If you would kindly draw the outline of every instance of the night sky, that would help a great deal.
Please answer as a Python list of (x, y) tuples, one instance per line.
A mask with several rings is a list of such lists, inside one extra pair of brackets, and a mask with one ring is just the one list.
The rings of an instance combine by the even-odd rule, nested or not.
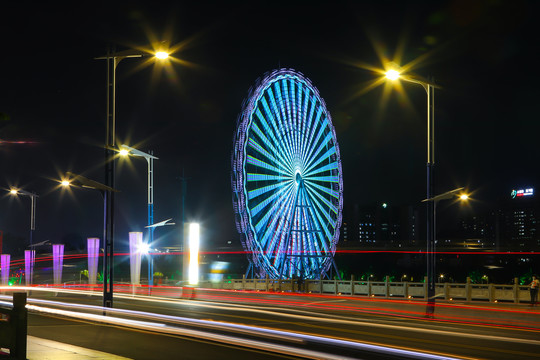
[[(106, 63), (93, 58), (105, 55), (110, 44), (121, 50), (171, 44), (177, 50), (168, 66), (147, 65), (148, 59), (126, 59), (119, 64), (117, 76), (117, 140), (144, 151), (152, 150), (159, 159), (155, 163), (155, 222), (171, 218), (179, 224), (181, 213), (181, 178), (183, 171), (187, 179), (186, 219), (202, 222), (206, 250), (230, 240), (240, 245), (235, 227), (230, 184), (231, 154), (237, 117), (250, 87), (265, 73), (279, 67), (296, 69), (313, 81), (324, 100), (335, 124), (343, 165), (345, 207), (382, 202), (397, 205), (418, 204), (425, 196), (426, 128), (426, 94), (420, 86), (403, 82), (404, 93), (392, 92), (384, 98), (384, 85), (365, 91), (380, 75), (368, 67), (381, 68), (384, 61), (416, 64), (411, 71), (425, 77), (431, 76), (443, 88), (436, 91), (436, 194), (463, 186), (475, 191), (471, 211), (480, 211), (515, 188), (540, 184), (538, 138), (540, 127), (536, 110), (539, 96), (536, 66), (539, 50), (537, 17), (539, 6), (535, 1), (343, 1), (149, 2), (110, 6), (93, 1), (61, 7), (43, 3), (3, 6), (0, 36), (2, 52), (0, 59), (0, 188), (16, 186), (39, 194), (34, 241), (62, 242), (79, 246), (86, 237), (103, 235), (103, 202), (99, 193), (85, 189), (58, 190), (56, 180), (68, 170), (102, 182), (106, 116)], [(122, 248), (129, 231), (142, 231), (146, 221), (146, 161), (139, 159), (117, 163), (116, 242)], [(30, 198), (14, 198), (6, 194), (0, 197), (0, 228), (5, 238), (29, 240)], [(161, 246), (177, 244), (179, 226), (155, 230)]]

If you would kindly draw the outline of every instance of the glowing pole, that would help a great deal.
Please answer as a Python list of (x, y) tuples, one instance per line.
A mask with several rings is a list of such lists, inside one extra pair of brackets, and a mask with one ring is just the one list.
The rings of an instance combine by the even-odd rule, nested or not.
[[(105, 150), (105, 185), (113, 189), (115, 185), (115, 159), (113, 153), (116, 141), (116, 70), (118, 65), (123, 59), (130, 58), (141, 58), (144, 54), (131, 52), (133, 51), (114, 52), (109, 49), (106, 56), (94, 58), (107, 61), (107, 108)], [(114, 223), (115, 201), (114, 193), (109, 190), (103, 191), (104, 199), (104, 253), (103, 268), (104, 272), (103, 277), (103, 303), (104, 307), (113, 307), (113, 283), (114, 273), (113, 269), (114, 243)], [(168, 58), (168, 53), (160, 51), (154, 55), (160, 60)]]
[(26, 250), (24, 251), (25, 257), (25, 282), (26, 286), (31, 286), (33, 282), (34, 265), (35, 261), (35, 250)]
[[(153, 150), (146, 153), (134, 148), (128, 146), (124, 144), (120, 146), (120, 155), (142, 157), (146, 159), (148, 166), (147, 176), (148, 178), (148, 199), (147, 203), (148, 223), (147, 227), (148, 231), (147, 245), (149, 249), (153, 246), (155, 225), (154, 222), (154, 173), (154, 160), (159, 159), (153, 155)], [(150, 250), (147, 255), (148, 259), (148, 285), (153, 287), (153, 260), (151, 252)]]
[(129, 235), (130, 259), (130, 265), (131, 285), (140, 285), (141, 258), (142, 239), (143, 235), (142, 232), (130, 232)]
[[(399, 79), (420, 85), (425, 89), (427, 96), (427, 145), (426, 182), (426, 199), (432, 199), (434, 192), (435, 145), (435, 119), (434, 115), (435, 105), (435, 88), (439, 87), (430, 81), (423, 81), (410, 76), (401, 76), (399, 71), (393, 69), (386, 72), (385, 77), (393, 81)], [(427, 274), (427, 301), (426, 316), (432, 317), (434, 312), (435, 298), (435, 259), (436, 229), (435, 214), (436, 210), (434, 201), (428, 201), (426, 210), (427, 230), (426, 236), (427, 240), (426, 260)]]
[[(154, 194), (153, 167), (153, 163), (154, 157), (147, 158), (146, 159), (148, 163), (148, 226), (154, 225), (154, 211), (153, 198)], [(148, 285), (153, 287), (153, 260), (151, 252), (149, 250), (148, 257)], [(148, 242), (149, 246), (153, 246), (154, 240), (154, 233), (155, 227), (151, 227), (149, 230), (149, 235)], [(149, 155), (153, 155), (152, 150)]]
[(87, 238), (88, 273), (88, 284), (96, 284), (97, 280), (97, 272), (99, 257), (99, 248), (100, 238)]
[(2, 283), (3, 286), (7, 286), (9, 285), (9, 281), (10, 261), (10, 255), (8, 254), (4, 254), (0, 255), (1, 276)]
[(104, 248), (103, 271), (103, 307), (112, 307), (113, 295), (113, 271), (112, 267), (113, 263), (112, 258), (113, 254), (112, 227), (108, 220), (112, 220), (109, 206), (111, 203), (107, 200), (110, 199), (108, 194), (119, 192), (115, 189), (80, 175), (69, 172), (67, 172), (61, 183), (63, 187), (72, 186), (88, 188), (99, 191), (101, 193), (104, 200), (104, 240), (103, 244)]
[(64, 245), (62, 244), (54, 244), (53, 247), (53, 272), (54, 284), (56, 285), (61, 284), (62, 280), (63, 256), (64, 258)]
[(191, 285), (197, 285), (199, 280), (199, 267), (198, 260), (199, 248), (200, 232), (200, 228), (198, 223), (189, 223), (189, 254), (188, 283)]

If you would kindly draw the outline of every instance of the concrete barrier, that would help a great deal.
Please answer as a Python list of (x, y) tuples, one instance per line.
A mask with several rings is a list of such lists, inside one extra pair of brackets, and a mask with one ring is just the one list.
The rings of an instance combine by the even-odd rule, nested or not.
[[(425, 282), (390, 282), (387, 276), (384, 281), (357, 281), (353, 278), (349, 280), (304, 280), (301, 288), (302, 292), (325, 294), (336, 294), (385, 298), (425, 298), (426, 294)], [(437, 299), (487, 302), (529, 303), (529, 286), (519, 285), (516, 278), (514, 285), (500, 284), (472, 284), (469, 278), (466, 283), (437, 283), (435, 287)], [(271, 291), (294, 292), (299, 290), (296, 282), (292, 280), (244, 279), (229, 279), (206, 286), (202, 282), (200, 286), (210, 288), (249, 291)]]

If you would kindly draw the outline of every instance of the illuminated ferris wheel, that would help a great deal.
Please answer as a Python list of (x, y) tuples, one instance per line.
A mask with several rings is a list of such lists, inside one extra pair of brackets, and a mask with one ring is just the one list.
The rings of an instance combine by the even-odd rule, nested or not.
[(305, 76), (291, 69), (280, 69), (267, 74), (250, 92), (239, 117), (232, 160), (232, 187), (237, 227), (242, 236), (243, 248), (249, 253), (250, 265), (259, 277), (282, 278), (301, 277), (305, 279), (323, 278), (332, 265), (342, 219), (343, 189), (340, 155), (334, 128), (324, 102), (317, 90)]

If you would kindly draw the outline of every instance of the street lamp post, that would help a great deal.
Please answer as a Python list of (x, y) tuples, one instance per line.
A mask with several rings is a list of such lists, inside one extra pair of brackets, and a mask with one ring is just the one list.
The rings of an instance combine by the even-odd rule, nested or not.
[[(144, 54), (134, 52), (130, 50), (121, 52), (113, 52), (109, 50), (106, 56), (94, 58), (100, 60), (107, 60), (107, 114), (106, 129), (105, 152), (105, 186), (112, 188), (115, 186), (115, 174), (114, 151), (116, 140), (116, 69), (118, 65), (123, 59), (130, 58), (141, 58)], [(104, 287), (104, 306), (109, 307), (113, 307), (113, 288), (112, 284), (113, 272), (114, 230), (114, 192), (106, 190), (103, 193), (105, 205), (105, 224), (104, 245), (105, 249), (104, 258)], [(160, 51), (155, 54), (156, 58), (161, 59), (165, 59), (169, 56), (166, 52)]]
[(27, 196), (31, 198), (31, 209), (30, 230), (30, 247), (32, 247), (33, 241), (33, 234), (35, 230), (36, 205), (37, 199), (39, 196), (33, 192), (29, 192), (24, 190), (12, 188), (11, 190), (10, 188), (10, 194), (15, 195), (20, 195)]
[[(128, 58), (138, 58), (143, 56), (140, 54), (134, 54), (129, 52), (113, 53), (109, 50), (106, 56), (95, 58), (107, 60), (107, 114), (106, 129), (105, 152), (105, 186), (112, 188), (115, 186), (115, 167), (113, 151), (110, 149), (115, 147), (116, 135), (116, 69), (121, 60)], [(103, 277), (104, 285), (103, 301), (104, 307), (113, 307), (113, 274), (114, 238), (114, 192), (103, 190), (104, 204), (104, 271)]]
[[(154, 192), (154, 175), (153, 168), (154, 160), (160, 159), (152, 155), (152, 151), (146, 153), (126, 145), (120, 145), (120, 154), (124, 156), (131, 156), (142, 157), (147, 160), (148, 168), (148, 223), (146, 227), (148, 231), (147, 243), (150, 248), (154, 241), (154, 231), (156, 226), (154, 226), (153, 204)], [(151, 252), (149, 252), (148, 279), (148, 285), (153, 286), (153, 270), (151, 266), (151, 262), (153, 264)]]
[[(427, 94), (427, 161), (426, 166), (427, 174), (426, 199), (432, 199), (434, 190), (434, 175), (435, 155), (434, 151), (435, 147), (435, 120), (434, 116), (435, 98), (435, 88), (439, 88), (434, 83), (408, 76), (402, 76), (399, 71), (395, 69), (391, 69), (385, 74), (388, 79), (393, 80), (401, 79), (405, 81), (421, 85), (425, 90)], [(427, 213), (426, 217), (427, 227), (427, 248), (426, 252), (427, 282), (428, 314), (429, 315), (429, 308), (433, 309), (435, 293), (435, 206), (433, 201), (427, 201)]]
[[(110, 229), (108, 227), (110, 218), (108, 218), (110, 201), (110, 197), (108, 195), (119, 191), (118, 190), (80, 175), (69, 172), (66, 173), (66, 178), (61, 181), (61, 185), (65, 187), (72, 186), (87, 188), (99, 191), (102, 195), (104, 202), (104, 238), (106, 238)], [(103, 307), (112, 307), (112, 293), (113, 285), (112, 268), (111, 270), (113, 253), (108, 253), (108, 251), (112, 251), (112, 241), (109, 242), (110, 248), (105, 247), (104, 251), (103, 274)]]
[(463, 192), (465, 188), (461, 187), (435, 196), (429, 197), (421, 201), (427, 203), (432, 212), (431, 225), (432, 232), (431, 245), (428, 241), (427, 264), (427, 284), (428, 292), (427, 290), (428, 305), (426, 311), (426, 316), (433, 316), (435, 300), (435, 282), (436, 284), (435, 265), (436, 227), (436, 205), (438, 201), (451, 199), (457, 196), (462, 201), (468, 200), (468, 196)]

